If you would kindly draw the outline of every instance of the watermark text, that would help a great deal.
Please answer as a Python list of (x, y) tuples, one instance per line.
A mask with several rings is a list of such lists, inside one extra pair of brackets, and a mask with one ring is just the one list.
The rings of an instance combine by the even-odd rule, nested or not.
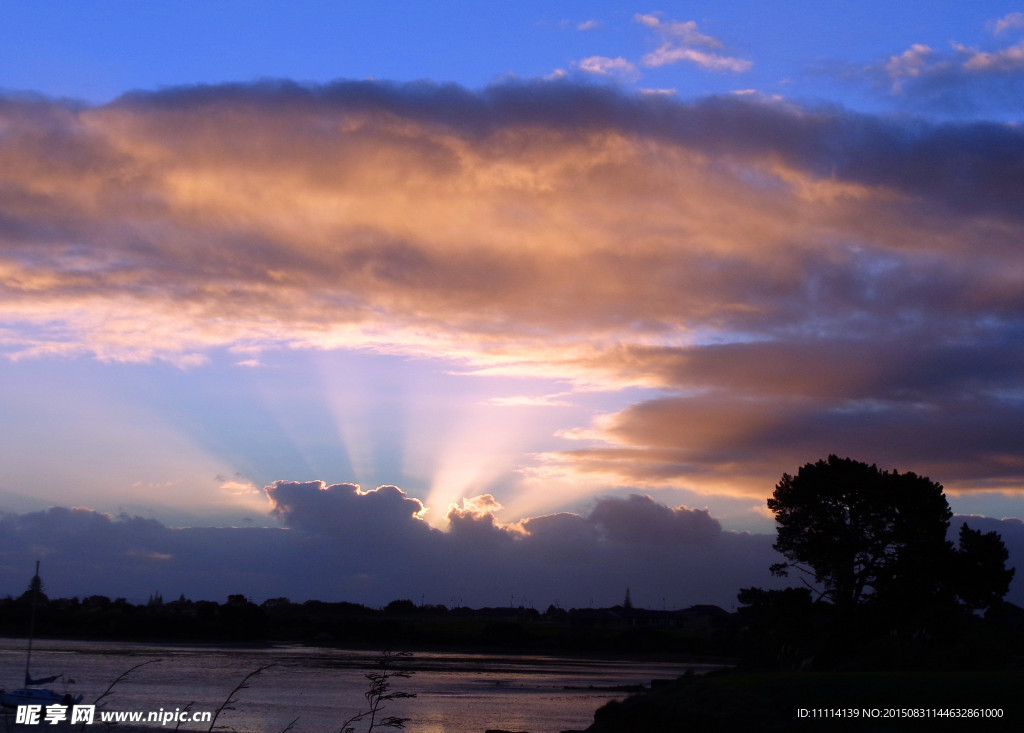
[(97, 713), (95, 705), (79, 705), (18, 705), (16, 711), (16, 723), (23, 725), (54, 725), (64, 722), (77, 723), (89, 725), (96, 722), (109, 723), (157, 723), (161, 725), (191, 723), (208, 723), (212, 721), (212, 713), (208, 711), (193, 711), (187, 708), (161, 709), (157, 711), (114, 711), (102, 710)]

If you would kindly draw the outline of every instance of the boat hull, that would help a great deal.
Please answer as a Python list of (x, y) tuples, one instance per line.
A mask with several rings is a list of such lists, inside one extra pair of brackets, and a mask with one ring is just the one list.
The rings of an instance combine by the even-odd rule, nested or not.
[(62, 694), (52, 690), (26, 688), (17, 690), (5, 691), (0, 695), (0, 703), (3, 707), (14, 708), (24, 705), (39, 705), (43, 706), (56, 705), (70, 705), (81, 701), (81, 696), (75, 698), (68, 694)]

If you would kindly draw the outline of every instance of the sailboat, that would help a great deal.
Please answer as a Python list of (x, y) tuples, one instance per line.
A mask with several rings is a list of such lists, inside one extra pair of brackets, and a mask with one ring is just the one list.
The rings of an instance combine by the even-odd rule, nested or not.
[(30, 671), (35, 622), (36, 601), (41, 582), (39, 575), (39, 561), (36, 561), (36, 569), (31, 584), (32, 596), (31, 600), (29, 637), (25, 670), (24, 688), (8, 691), (0, 691), (0, 703), (4, 707), (14, 708), (23, 705), (71, 705), (81, 701), (81, 694), (76, 698), (67, 693), (63, 693), (50, 689), (37, 689), (42, 685), (48, 685), (62, 678), (63, 674), (36, 679), (32, 678)]

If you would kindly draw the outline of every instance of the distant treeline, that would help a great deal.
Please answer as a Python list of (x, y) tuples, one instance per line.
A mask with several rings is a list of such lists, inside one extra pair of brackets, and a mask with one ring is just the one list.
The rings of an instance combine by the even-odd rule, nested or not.
[[(251, 643), (278, 641), (378, 649), (450, 648), (513, 651), (653, 652), (721, 656), (734, 654), (730, 614), (715, 606), (699, 606), (677, 611), (658, 611), (622, 606), (598, 609), (562, 609), (552, 606), (544, 612), (522, 607), (475, 608), (417, 605), (408, 599), (395, 600), (378, 610), (357, 603), (312, 601), (297, 603), (278, 597), (256, 605), (241, 594), (229, 595), (225, 602), (193, 601), (182, 596), (169, 602), (156, 594), (144, 605), (98, 595), (83, 598), (49, 599), (43, 594), (36, 600), (36, 636), (55, 638)], [(27, 593), (20, 597), (0, 599), (0, 636), (27, 636), (32, 602)]]

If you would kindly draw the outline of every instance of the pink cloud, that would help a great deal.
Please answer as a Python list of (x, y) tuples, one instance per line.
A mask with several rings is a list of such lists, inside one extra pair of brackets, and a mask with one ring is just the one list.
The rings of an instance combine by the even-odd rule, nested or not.
[(991, 23), (992, 31), (996, 36), (1012, 29), (1024, 28), (1024, 13), (1016, 11), (1007, 14), (1001, 18), (996, 20)]
[(1024, 41), (1015, 45), (992, 52), (986, 52), (964, 48), (959, 49), (967, 56), (962, 66), (965, 70), (973, 72), (1008, 71), (1015, 71), (1024, 68)]
[(613, 75), (634, 76), (637, 72), (635, 65), (621, 57), (612, 58), (601, 56), (593, 56), (580, 60), (576, 65), (584, 71), (602, 75)]
[(633, 20), (652, 29), (663, 40), (659, 48), (643, 56), (643, 65), (650, 67), (658, 67), (685, 61), (693, 63), (702, 68), (714, 71), (727, 71), (737, 73), (748, 71), (753, 65), (751, 61), (700, 49), (716, 49), (722, 47), (721, 41), (698, 31), (696, 21), (677, 21), (663, 22), (658, 16), (650, 14), (636, 14)]

